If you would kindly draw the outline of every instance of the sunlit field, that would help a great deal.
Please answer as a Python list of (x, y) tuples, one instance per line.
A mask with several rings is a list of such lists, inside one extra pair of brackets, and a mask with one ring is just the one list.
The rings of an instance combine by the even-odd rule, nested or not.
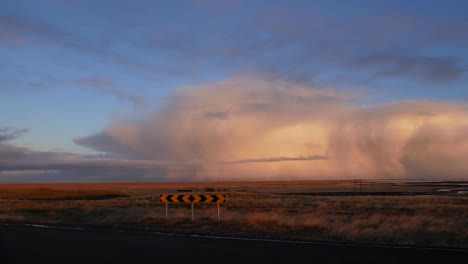
[[(176, 183), (48, 184), (0, 184), (0, 221), (4, 223), (26, 223), (83, 226), (110, 228), (141, 229), (175, 233), (183, 233), (225, 236), (314, 241), (326, 241), (402, 245), (468, 247), (468, 182), (342, 181), (312, 181), (308, 182), (244, 182), (208, 183)], [(165, 204), (159, 201), (159, 194), (206, 194), (227, 194), (228, 202), (220, 204), (221, 221), (217, 222), (217, 207), (215, 203), (194, 205), (194, 222), (191, 218), (190, 203), (169, 203), (168, 208), (168, 220), (165, 216)]]

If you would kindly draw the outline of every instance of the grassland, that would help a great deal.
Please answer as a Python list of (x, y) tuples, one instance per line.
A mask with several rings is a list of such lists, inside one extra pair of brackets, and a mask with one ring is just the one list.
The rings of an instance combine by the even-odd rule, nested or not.
[[(111, 227), (143, 229), (170, 232), (296, 240), (317, 240), (345, 242), (402, 245), (468, 247), (468, 197), (465, 183), (366, 182), (340, 181), (322, 181), (318, 182), (260, 182), (238, 183), (204, 183), (126, 184), (122, 183), (106, 184), (96, 184), (0, 185), (0, 222), (20, 222), (65, 225), (83, 225), (104, 228)], [(228, 201), (221, 205), (221, 221), (217, 223), (217, 204), (194, 204), (195, 221), (191, 222), (190, 204), (169, 204), (168, 222), (165, 218), (165, 204), (159, 202), (159, 194), (178, 193), (178, 190), (191, 190), (195, 193), (222, 193), (228, 195)]]
[(109, 199), (121, 197), (129, 197), (130, 195), (125, 192), (117, 190), (106, 190), (72, 189), (30, 188), (15, 188), (13, 189), (6, 189), (0, 190), (0, 199), (15, 200), (92, 200)]

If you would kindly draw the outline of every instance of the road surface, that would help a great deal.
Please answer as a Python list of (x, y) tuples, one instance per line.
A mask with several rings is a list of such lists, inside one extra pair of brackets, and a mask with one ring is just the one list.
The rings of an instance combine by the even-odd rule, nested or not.
[(0, 264), (17, 263), (107, 263), (115, 264), (122, 263), (169, 263), (241, 263), (391, 263), (468, 263), (468, 250), (431, 249), (417, 248), (368, 246), (324, 243), (291, 243), (275, 241), (232, 239), (209, 237), (159, 234), (151, 232), (86, 229), (52, 228), (23, 225), (12, 225), (0, 224)]

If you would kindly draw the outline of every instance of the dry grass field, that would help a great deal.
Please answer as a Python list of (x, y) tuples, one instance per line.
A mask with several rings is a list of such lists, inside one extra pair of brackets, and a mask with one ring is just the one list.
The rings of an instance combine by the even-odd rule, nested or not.
[[(308, 182), (236, 182), (214, 183), (129, 183), (75, 184), (0, 184), (0, 222), (15, 222), (119, 228), (143, 229), (168, 232), (296, 240), (314, 240), (363, 243), (402, 245), (468, 247), (468, 182), (462, 182), (335, 181), (334, 181), (312, 181)], [(169, 204), (167, 224), (165, 217), (165, 205), (159, 201), (159, 195), (168, 193), (173, 194), (190, 190), (194, 193), (206, 193), (227, 194), (228, 201), (220, 205), (221, 221), (217, 222), (217, 204), (194, 204), (194, 222), (191, 221), (190, 203)]]
[(129, 197), (130, 195), (125, 192), (117, 190), (108, 190), (78, 189), (68, 189), (46, 188), (16, 188), (12, 189), (2, 189), (0, 192), (0, 199), (15, 200), (90, 200), (109, 199), (121, 197)]

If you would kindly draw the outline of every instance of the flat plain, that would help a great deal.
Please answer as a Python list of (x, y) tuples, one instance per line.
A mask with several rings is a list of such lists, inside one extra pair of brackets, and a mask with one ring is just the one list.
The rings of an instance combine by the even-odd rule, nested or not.
[[(125, 183), (17, 184), (0, 184), (0, 222), (61, 225), (132, 229), (175, 233), (307, 241), (321, 241), (370, 244), (468, 248), (468, 182), (462, 181), (447, 182), (384, 180), (378, 181), (356, 180), (337, 181), (239, 182), (153, 183)], [(191, 205), (184, 203), (168, 203), (168, 218), (166, 219), (166, 205), (158, 200), (161, 194), (225, 194), (228, 198), (226, 203), (220, 204), (221, 221), (217, 221), (217, 204), (194, 204), (194, 222), (191, 218)]]

